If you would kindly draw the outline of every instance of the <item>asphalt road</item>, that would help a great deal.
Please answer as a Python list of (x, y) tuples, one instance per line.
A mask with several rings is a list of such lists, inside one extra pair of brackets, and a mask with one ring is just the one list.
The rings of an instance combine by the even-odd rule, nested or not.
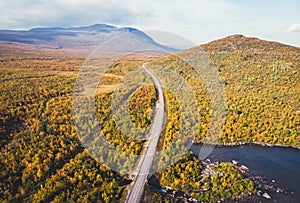
[(126, 201), (128, 203), (138, 203), (140, 202), (144, 192), (144, 189), (147, 178), (153, 163), (155, 153), (161, 131), (163, 128), (164, 118), (165, 114), (164, 109), (164, 99), (162, 87), (160, 82), (157, 78), (152, 71), (146, 68), (146, 62), (142, 66), (143, 70), (150, 75), (158, 91), (159, 98), (156, 106), (157, 106), (153, 124), (150, 132), (148, 145), (146, 146), (145, 155), (140, 161), (138, 165), (138, 172), (133, 183), (133, 185), (127, 196)]

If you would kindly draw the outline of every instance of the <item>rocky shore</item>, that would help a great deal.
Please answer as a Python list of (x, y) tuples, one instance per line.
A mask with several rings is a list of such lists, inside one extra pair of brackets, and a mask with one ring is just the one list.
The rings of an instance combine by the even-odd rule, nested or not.
[[(185, 202), (194, 203), (199, 202), (194, 198), (190, 196), (182, 191), (179, 191), (169, 187), (161, 186), (158, 184), (154, 184), (153, 177), (155, 176), (150, 176), (152, 177), (148, 179), (147, 183), (148, 187), (150, 190), (170, 199), (175, 202)], [(204, 168), (201, 174), (202, 179), (203, 178), (207, 176), (213, 176), (217, 173), (221, 178), (224, 174), (223, 173), (218, 171), (214, 170), (214, 166), (218, 165), (219, 163), (218, 161), (214, 162), (213, 163), (210, 159), (206, 159), (201, 162)], [(243, 164), (239, 165), (239, 162), (235, 160), (232, 160), (232, 162), (241, 173), (246, 177), (249, 171), (248, 167), (244, 165)], [(248, 192), (244, 192), (239, 195), (235, 197), (227, 199), (221, 199), (216, 202), (221, 202), (231, 200), (238, 200), (246, 198), (251, 196), (253, 194)], [(199, 191), (204, 192), (208, 190), (209, 189), (202, 189)]]
[[(228, 199), (222, 199), (217, 202), (227, 202), (251, 199), (253, 200), (259, 198), (268, 199), (272, 199), (272, 194), (277, 193), (287, 193), (287, 191), (279, 186), (276, 181), (277, 180), (267, 181), (263, 176), (255, 174), (254, 172), (250, 171), (246, 165), (241, 164), (235, 160), (230, 161), (235, 165), (238, 170), (246, 177), (250, 179), (254, 182), (256, 191), (255, 193), (243, 193), (238, 196)], [(162, 187), (158, 185), (153, 185), (148, 182), (149, 189), (163, 196), (173, 200), (176, 202), (197, 202), (197, 200), (183, 192), (175, 190), (169, 187)], [(201, 176), (212, 176), (217, 173), (222, 177), (223, 173), (213, 170), (214, 165), (218, 164), (220, 162), (213, 162), (212, 163), (210, 159), (206, 159), (202, 161), (204, 169)], [(202, 191), (205, 192), (205, 190)]]

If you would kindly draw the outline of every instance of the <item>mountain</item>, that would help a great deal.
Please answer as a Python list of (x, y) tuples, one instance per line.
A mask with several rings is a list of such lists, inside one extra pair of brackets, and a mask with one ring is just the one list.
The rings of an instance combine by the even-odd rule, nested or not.
[(109, 31), (109, 30), (117, 28), (117, 27), (105, 24), (95, 24), (93, 25), (88, 26), (76, 27), (70, 27), (69, 30), (75, 30), (90, 31), (102, 32)]
[[(88, 26), (76, 27), (64, 28), (60, 27), (38, 28), (34, 28), (27, 30), (0, 30), (0, 40), (7, 42), (14, 42), (27, 44), (50, 48), (61, 49), (79, 49), (92, 50), (111, 39), (119, 39), (118, 46), (122, 46), (126, 41), (135, 42), (135, 44), (131, 44), (135, 49), (141, 45), (149, 47), (154, 47), (165, 50), (170, 51), (177, 51), (174, 49), (161, 45), (157, 43), (150, 37), (143, 32), (137, 29), (129, 27), (121, 27), (121, 28), (110, 25), (102, 24), (96, 24)], [(120, 43), (121, 38), (122, 42)]]
[(196, 47), (205, 51), (215, 65), (220, 76), (223, 81), (227, 98), (227, 106), (228, 110), (224, 130), (220, 137), (220, 141), (224, 143), (251, 142), (300, 147), (299, 126), (295, 123), (299, 123), (300, 114), (299, 113), (300, 74), (299, 70), (300, 64), (300, 48), (252, 37), (246, 37), (242, 35), (233, 35)]

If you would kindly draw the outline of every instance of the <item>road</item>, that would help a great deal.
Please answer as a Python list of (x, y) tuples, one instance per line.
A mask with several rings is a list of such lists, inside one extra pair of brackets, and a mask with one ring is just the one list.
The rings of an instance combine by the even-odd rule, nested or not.
[(165, 114), (164, 109), (164, 99), (162, 87), (160, 81), (156, 77), (152, 71), (146, 68), (146, 62), (142, 66), (143, 70), (150, 75), (158, 91), (158, 99), (156, 111), (153, 124), (150, 132), (148, 145), (146, 146), (145, 155), (140, 161), (138, 165), (138, 172), (134, 180), (133, 185), (127, 196), (126, 201), (128, 203), (137, 203), (141, 201), (144, 191), (145, 184), (149, 173), (152, 166), (156, 149), (161, 131), (163, 127)]

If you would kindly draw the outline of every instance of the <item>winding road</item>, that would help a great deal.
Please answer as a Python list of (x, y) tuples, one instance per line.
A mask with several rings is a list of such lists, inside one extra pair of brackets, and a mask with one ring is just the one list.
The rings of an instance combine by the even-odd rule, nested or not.
[(132, 188), (129, 192), (125, 202), (130, 203), (137, 203), (141, 201), (143, 196), (145, 184), (149, 173), (152, 166), (160, 134), (164, 124), (164, 119), (165, 115), (164, 108), (164, 99), (162, 87), (160, 81), (156, 77), (152, 71), (146, 68), (146, 62), (142, 66), (143, 70), (150, 75), (158, 91), (158, 95), (159, 97), (158, 101), (156, 105), (157, 106), (153, 124), (150, 132), (148, 145), (147, 145), (145, 150), (145, 154), (140, 160), (138, 167), (138, 172), (134, 180)]

